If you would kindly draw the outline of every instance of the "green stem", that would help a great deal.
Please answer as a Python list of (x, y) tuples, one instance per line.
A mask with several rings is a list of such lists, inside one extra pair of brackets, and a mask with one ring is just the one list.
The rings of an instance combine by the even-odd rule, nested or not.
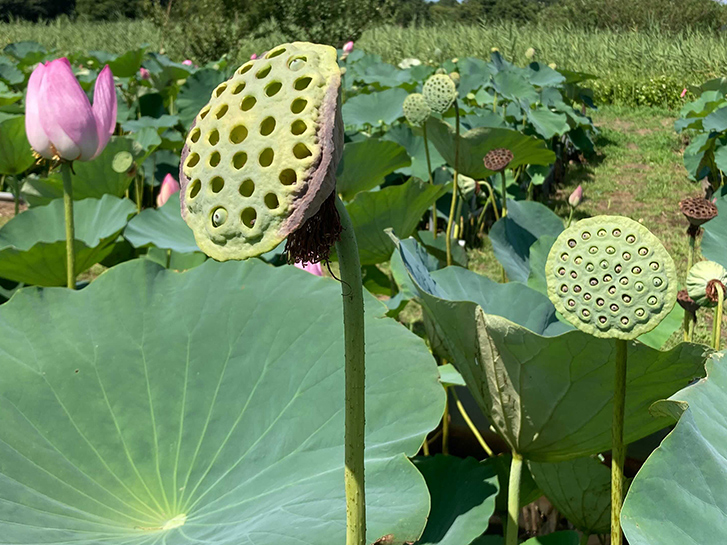
[(620, 516), (623, 499), (623, 492), (624, 476), (623, 471), (625, 459), (624, 430), (624, 419), (628, 345), (626, 340), (616, 339), (616, 360), (614, 382), (614, 393), (612, 431), (611, 495), (611, 545), (622, 545), (622, 535), (620, 523)]
[(696, 314), (695, 314), (691, 316), (691, 319), (689, 324), (688, 337), (688, 342), (693, 342), (694, 333), (696, 322)]
[(75, 238), (72, 185), (71, 170), (71, 164), (67, 162), (63, 162), (61, 168), (64, 196), (65, 229), (66, 237), (66, 253), (67, 275), (67, 287), (74, 290), (76, 286), (75, 275), (75, 253), (74, 242)]
[(495, 91), (493, 98), (493, 113), (497, 114), (498, 96), (496, 92)]
[(140, 213), (142, 210), (142, 205), (143, 193), (142, 195), (143, 182), (139, 174), (137, 174), (135, 180), (136, 203), (137, 205), (137, 213)]
[(14, 190), (14, 215), (17, 216), (19, 212), (20, 190), (20, 186), (19, 182), (16, 177), (13, 184)]
[(501, 180), (502, 202), (502, 217), (507, 217), (507, 202), (506, 175), (504, 170), (500, 171), (501, 176)]
[(447, 267), (452, 265), (451, 239), (452, 235), (452, 228), (456, 209), (456, 205), (458, 190), (458, 177), (459, 155), (460, 120), (457, 99), (454, 102), (456, 121), (455, 155), (454, 175), (452, 199), (446, 232), (446, 255)]
[(522, 473), (523, 459), (521, 455), (512, 451), (512, 460), (510, 470), (508, 490), (508, 511), (505, 541), (505, 545), (518, 545), (519, 524), (520, 502), (520, 490)]
[(489, 457), (492, 457), (494, 453), (485, 440), (469, 416), (459, 398), (454, 387), (451, 391), (453, 398), (460, 413), (470, 430), (473, 434), (482, 448), (483, 448)]
[(336, 205), (343, 228), (340, 239), (336, 244), (340, 270), (343, 304), (345, 355), (345, 485), (347, 512), (347, 524), (346, 545), (366, 545), (366, 515), (364, 471), (365, 419), (365, 380), (364, 307), (361, 269), (357, 243), (352, 223), (348, 213), (340, 198), (336, 197)]
[(689, 331), (692, 319), (690, 314), (685, 308), (683, 319), (683, 340), (686, 342), (690, 342), (689, 337)]
[(722, 284), (716, 281), (715, 286), (718, 296), (717, 307), (713, 319), (713, 326), (712, 345), (715, 350), (719, 351), (721, 342), (721, 325), (723, 316), (723, 312), (725, 293)]
[(449, 398), (450, 388), (445, 386), (445, 395), (446, 399), (444, 412), (442, 420), (442, 455), (449, 455)]
[[(431, 162), (427, 135), (426, 122), (422, 124), (423, 130), (423, 134), (425, 151), (429, 181), (430, 185), (434, 185), (432, 174)], [(436, 200), (432, 203), (430, 229), (433, 234), (433, 238), (436, 239), (437, 233), (437, 215)]]
[(575, 208), (571, 206), (569, 216), (567, 221), (566, 228), (568, 228), (570, 227), (574, 216)]
[(687, 257), (687, 275), (692, 267), (694, 263), (695, 256), (696, 250), (695, 248), (696, 244), (696, 235), (689, 234), (689, 251)]

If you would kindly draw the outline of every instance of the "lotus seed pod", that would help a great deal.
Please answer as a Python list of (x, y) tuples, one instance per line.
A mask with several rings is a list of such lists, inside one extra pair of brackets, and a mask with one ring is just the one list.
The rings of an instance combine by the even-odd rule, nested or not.
[(727, 284), (727, 270), (720, 264), (710, 261), (701, 261), (693, 266), (688, 273), (686, 281), (688, 294), (694, 301), (698, 305), (702, 307), (711, 307), (716, 306), (718, 294), (715, 284), (720, 283), (724, 291)]
[(421, 125), (428, 119), (431, 113), (431, 109), (422, 94), (416, 93), (407, 96), (403, 104), (403, 111), (406, 118), (412, 125)]
[(461, 79), (460, 74), (457, 72), (451, 72), (449, 75), (450, 79), (454, 82), (456, 88), (459, 88), (460, 83)]
[(273, 249), (317, 214), (325, 202), (332, 201), (335, 187), (335, 172), (342, 153), (343, 136), (339, 94), (341, 77), (335, 48), (309, 43), (297, 42), (278, 46), (265, 55), (241, 66), (230, 79), (216, 88), (208, 104), (200, 111), (187, 137), (180, 166), (182, 216), (193, 231), (198, 245), (209, 256), (221, 261), (254, 257)]
[(718, 212), (717, 206), (705, 198), (687, 198), (679, 202), (680, 209), (689, 222), (691, 226), (698, 227), (717, 216)]
[(448, 74), (435, 74), (426, 81), (423, 87), (422, 94), (433, 112), (444, 113), (451, 107), (457, 96), (457, 91), (456, 86)]
[(699, 308), (699, 305), (690, 297), (686, 289), (683, 289), (678, 292), (677, 299), (678, 304), (688, 313), (694, 316)]
[(497, 148), (488, 152), (483, 159), (485, 168), (492, 171), (497, 172), (503, 171), (510, 163), (514, 159), (514, 155), (509, 149), (503, 148)]
[(642, 225), (628, 218), (615, 216), (600, 216), (580, 221), (562, 232), (551, 249), (546, 264), (546, 274), (549, 298), (565, 319), (579, 329), (597, 337), (630, 340), (653, 329), (665, 318), (675, 305), (677, 297), (677, 277), (674, 262), (659, 240)]

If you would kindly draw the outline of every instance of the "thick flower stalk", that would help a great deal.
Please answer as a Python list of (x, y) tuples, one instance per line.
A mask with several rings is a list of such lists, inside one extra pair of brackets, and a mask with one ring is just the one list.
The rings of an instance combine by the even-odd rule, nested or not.
[(727, 287), (727, 270), (720, 264), (709, 261), (701, 261), (693, 266), (689, 271), (686, 281), (688, 295), (698, 306), (716, 309), (713, 319), (712, 346), (715, 350), (719, 350), (721, 342), (721, 327), (725, 294)]
[(75, 268), (73, 203), (71, 174), (73, 161), (90, 161), (99, 155), (108, 143), (116, 124), (117, 100), (113, 77), (110, 69), (107, 65), (100, 73), (95, 84), (93, 106), (73, 74), (68, 58), (61, 58), (36, 67), (30, 77), (27, 90), (25, 123), (28, 141), (38, 155), (60, 163), (63, 181), (66, 229), (67, 263), (67, 284), (70, 289), (75, 289)]
[(335, 192), (335, 175), (343, 150), (343, 125), (340, 106), (341, 76), (335, 48), (327, 46), (298, 42), (279, 46), (240, 67), (231, 79), (216, 88), (209, 103), (200, 111), (188, 135), (181, 159), (180, 171), (182, 216), (193, 231), (197, 244), (209, 256), (220, 261), (245, 259), (263, 254), (285, 241), (289, 263), (325, 263), (332, 245), (336, 245), (342, 285), (345, 357), (345, 483), (347, 514), (347, 545), (366, 545), (366, 523), (364, 473), (364, 399), (365, 369), (362, 280), (355, 236), (346, 210)]

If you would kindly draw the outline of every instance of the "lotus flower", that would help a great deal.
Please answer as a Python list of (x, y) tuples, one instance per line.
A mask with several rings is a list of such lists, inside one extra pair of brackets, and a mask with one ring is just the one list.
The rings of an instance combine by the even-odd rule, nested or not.
[(149, 71), (146, 68), (142, 67), (139, 70), (139, 72), (141, 79), (145, 80), (149, 80), (151, 75)]
[(86, 161), (92, 160), (102, 152), (108, 142), (116, 124), (117, 100), (112, 72), (107, 65), (101, 72), (95, 84), (93, 106), (73, 74), (68, 58), (61, 58), (45, 64), (39, 64), (32, 73), (28, 83), (25, 124), (28, 139), (33, 149), (42, 156), (49, 159), (57, 156), (63, 159)]
[(250, 57), (251, 60), (256, 60), (258, 57), (256, 53), (253, 53)]
[(308, 272), (316, 276), (323, 276), (322, 269), (320, 263), (306, 263), (296, 262), (295, 267)]
[(680, 95), (680, 98), (684, 98), (687, 93), (687, 88), (684, 88)]
[(193, 61), (189, 59), (187, 59), (183, 61), (182, 64), (188, 66), (193, 66)]
[(354, 47), (354, 43), (353, 41), (349, 41), (345, 43), (343, 47), (343, 52), (347, 54), (351, 53)]
[(580, 184), (571, 194), (568, 199), (569, 205), (574, 208), (578, 207), (582, 201), (583, 197), (583, 190)]
[(167, 174), (162, 182), (160, 191), (157, 197), (157, 207), (162, 207), (174, 193), (180, 191), (180, 184), (171, 174)]

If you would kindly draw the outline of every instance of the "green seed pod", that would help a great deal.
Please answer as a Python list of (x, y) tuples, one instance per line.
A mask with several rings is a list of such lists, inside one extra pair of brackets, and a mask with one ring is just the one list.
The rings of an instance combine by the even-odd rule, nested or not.
[(339, 94), (341, 78), (334, 47), (297, 42), (276, 47), (263, 57), (243, 64), (231, 78), (216, 88), (209, 102), (200, 112), (186, 139), (180, 169), (182, 216), (193, 231), (198, 245), (209, 256), (221, 261), (253, 257), (271, 250), (315, 216), (334, 193), (335, 173), (342, 151), (343, 136)]
[(424, 98), (422, 94), (416, 93), (407, 96), (403, 104), (403, 111), (406, 118), (412, 125), (421, 125), (428, 119), (431, 114), (431, 110), (427, 102)]
[(457, 91), (456, 86), (448, 74), (435, 74), (426, 81), (423, 87), (422, 94), (432, 110), (439, 113), (445, 113), (452, 105), (457, 96)]
[(599, 216), (580, 221), (560, 234), (550, 251), (546, 266), (546, 274), (549, 297), (559, 312), (575, 327), (597, 337), (630, 340), (655, 328), (674, 307), (677, 297), (677, 277), (674, 262), (659, 240), (642, 225), (628, 218), (616, 216)]
[(727, 287), (727, 270), (720, 264), (710, 261), (702, 261), (695, 264), (688, 273), (686, 281), (688, 296), (698, 305), (702, 307), (712, 307), (717, 305), (717, 291), (715, 287), (715, 283), (721, 283), (723, 288)]

